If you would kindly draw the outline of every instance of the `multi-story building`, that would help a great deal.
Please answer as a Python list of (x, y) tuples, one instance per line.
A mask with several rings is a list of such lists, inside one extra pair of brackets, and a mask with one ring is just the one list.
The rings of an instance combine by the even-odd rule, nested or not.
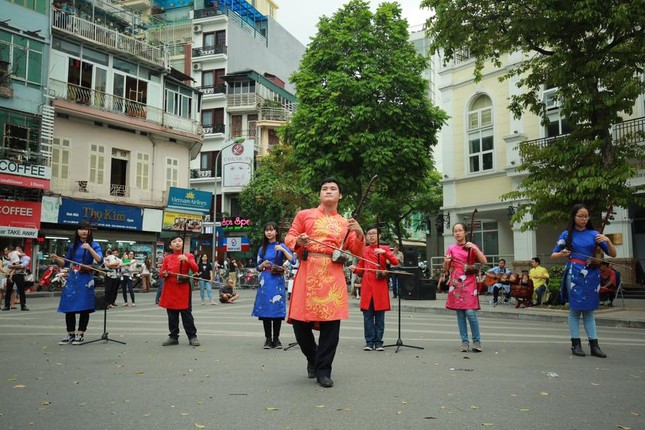
[[(271, 2), (228, 1), (213, 1), (195, 5), (193, 20), (194, 45), (188, 55), (192, 76), (203, 93), (201, 118), (204, 129), (204, 143), (199, 159), (192, 163), (191, 187), (214, 193), (214, 214), (217, 224), (237, 219), (248, 221), (240, 209), (238, 194), (242, 187), (247, 184), (253, 169), (256, 155), (264, 154), (278, 141), (275, 130), (289, 119), (295, 108), (294, 88), (288, 81), (289, 76), (296, 71), (305, 47), (275, 21), (272, 16), (259, 12), (263, 8), (275, 12), (275, 4)], [(234, 242), (238, 244), (236, 257), (252, 257), (244, 252), (249, 249), (249, 243), (243, 228), (232, 226), (215, 233), (211, 223), (206, 225), (205, 233), (197, 245), (204, 252), (213, 253), (212, 244), (217, 235), (219, 260)], [(227, 170), (221, 168), (229, 162), (237, 165), (244, 176), (234, 184), (226, 179)], [(244, 137), (244, 144), (234, 146), (233, 139)], [(241, 153), (233, 154), (231, 150), (244, 151), (245, 157)]]
[(53, 139), (51, 143), (51, 188), (43, 199), (43, 223), (40, 235), (44, 237), (44, 251), (60, 250), (61, 238), (69, 237), (75, 223), (80, 219), (91, 220), (99, 229), (93, 236), (119, 249), (131, 249), (140, 254), (155, 253), (155, 243), (161, 238), (162, 217), (171, 187), (189, 188), (189, 161), (199, 155), (203, 141), (200, 114), (201, 93), (190, 85), (190, 77), (171, 67), (167, 44), (155, 43), (148, 38), (148, 30), (153, 24), (140, 14), (110, 2), (96, 0), (92, 2), (78, 1), (72, 3), (73, 9), (54, 7), (51, 11), (52, 44), (48, 73), (47, 94), (55, 114)]
[[(481, 245), (490, 262), (504, 257), (517, 268), (525, 268), (532, 257), (537, 256), (547, 262), (558, 235), (565, 226), (541, 225), (537, 229), (521, 232), (518, 224), (511, 224), (510, 219), (518, 202), (501, 201), (500, 196), (515, 189), (525, 173), (516, 171), (521, 162), (517, 149), (519, 143), (525, 141), (539, 145), (569, 132), (570, 126), (553, 100), (553, 88), (544, 88), (543, 96), (548, 109), (549, 125), (543, 126), (540, 118), (528, 112), (516, 119), (507, 108), (509, 97), (518, 94), (517, 79), (499, 81), (499, 77), (523, 59), (519, 53), (505, 56), (502, 68), (485, 67), (481, 81), (475, 82), (473, 75), (474, 61), (466, 51), (453, 61), (443, 65), (439, 71), (439, 104), (451, 117), (441, 131), (443, 183), (444, 196), (443, 209), (446, 222), (444, 236), (446, 245), (452, 242), (450, 226), (459, 221), (469, 223), (473, 209), (478, 210), (473, 241)], [(614, 221), (604, 231), (614, 236), (618, 251), (618, 258), (628, 265), (633, 265), (637, 259), (645, 265), (645, 207), (618, 208)], [(613, 129), (614, 136), (620, 136), (626, 129), (645, 131), (645, 96), (640, 96), (634, 108), (634, 114)], [(645, 166), (641, 162), (638, 177), (634, 178), (633, 183), (642, 183), (645, 176)], [(634, 282), (632, 270), (622, 276), (627, 283)]]
[(20, 245), (30, 256), (36, 246), (41, 222), (41, 198), (44, 191), (50, 188), (50, 147), (53, 125), (53, 115), (46, 102), (45, 93), (50, 38), (49, 33), (49, 4), (45, 2), (28, 2), (20, 0), (0, 0), (0, 247)]

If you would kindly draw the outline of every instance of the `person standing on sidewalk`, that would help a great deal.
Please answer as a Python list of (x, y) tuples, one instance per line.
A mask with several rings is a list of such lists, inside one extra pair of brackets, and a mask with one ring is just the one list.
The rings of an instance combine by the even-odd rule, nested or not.
[(116, 306), (115, 302), (118, 295), (118, 291), (120, 282), (120, 273), (119, 269), (122, 261), (118, 256), (118, 250), (112, 251), (111, 249), (107, 249), (105, 253), (104, 262), (104, 266), (107, 273), (105, 277), (105, 296), (108, 309)]
[[(363, 251), (363, 259), (355, 266), (351, 266), (350, 270), (362, 275), (360, 306), (364, 319), (364, 332), (365, 342), (364, 351), (384, 351), (383, 344), (383, 339), (385, 324), (385, 312), (391, 310), (387, 276), (385, 272), (388, 263), (393, 266), (399, 266), (399, 260), (387, 246), (379, 245), (380, 229), (376, 226), (367, 228), (366, 233), (368, 242)], [(366, 260), (373, 263), (369, 264)]]
[[(94, 241), (89, 223), (82, 221), (78, 223), (73, 241), (68, 249), (64, 259), (52, 253), (50, 257), (53, 262), (65, 266), (69, 266), (67, 281), (62, 292), (58, 312), (65, 313), (66, 326), (68, 334), (59, 341), (60, 345), (70, 344), (79, 345), (84, 342), (84, 336), (89, 322), (90, 314), (95, 311), (95, 293), (92, 263), (101, 264), (103, 259), (102, 251), (99, 243)], [(79, 319), (78, 330), (76, 326), (76, 316), (78, 312)]]
[(121, 283), (124, 302), (123, 306), (129, 306), (128, 302), (127, 293), (129, 291), (133, 307), (136, 307), (135, 297), (132, 278), (133, 274), (136, 270), (136, 261), (134, 257), (134, 251), (124, 252), (121, 264), (121, 272), (122, 278)]
[(207, 297), (211, 305), (215, 305), (216, 303), (213, 299), (212, 284), (214, 280), (212, 265), (208, 260), (208, 254), (202, 254), (199, 264), (199, 271), (195, 274), (199, 279), (198, 283), (200, 290), (201, 305), (205, 305), (205, 298)]
[(605, 254), (615, 258), (617, 252), (615, 247), (608, 237), (594, 229), (589, 214), (588, 208), (582, 204), (576, 204), (572, 208), (566, 230), (561, 233), (551, 255), (551, 259), (568, 259), (564, 270), (561, 289), (562, 303), (569, 302), (569, 315), (568, 322), (572, 344), (571, 349), (574, 356), (586, 356), (581, 346), (581, 342), (579, 330), (579, 320), (582, 315), (583, 322), (591, 350), (591, 355), (602, 358), (606, 358), (606, 354), (599, 348), (594, 311), (599, 307), (600, 270), (597, 264), (589, 264), (588, 259), (594, 256), (598, 245)]
[(482, 352), (477, 310), (480, 309), (476, 278), (479, 270), (475, 263), (487, 263), (486, 257), (476, 245), (466, 240), (466, 224), (458, 223), (453, 226), (452, 232), (456, 242), (447, 249), (443, 265), (444, 272), (450, 272), (448, 284), (449, 288), (445, 307), (456, 311), (459, 331), (461, 338), (461, 352), (469, 352), (467, 321), (469, 322), (473, 341), (472, 352)]
[(191, 346), (200, 346), (192, 312), (192, 290), (187, 277), (180, 275), (188, 275), (189, 271), (197, 272), (199, 269), (193, 255), (189, 253), (183, 253), (184, 243), (182, 236), (175, 236), (170, 239), (170, 248), (172, 253), (166, 256), (162, 264), (160, 276), (164, 278), (164, 283), (159, 305), (167, 310), (169, 330), (169, 336), (162, 346), (178, 345), (179, 329), (179, 317), (181, 316), (183, 326)]
[(252, 315), (262, 320), (264, 329), (265, 337), (264, 349), (276, 348), (281, 349), (282, 345), (279, 339), (282, 321), (286, 318), (286, 288), (283, 265), (285, 260), (291, 262), (296, 259), (285, 244), (281, 243), (281, 237), (276, 222), (268, 222), (264, 227), (264, 234), (263, 243), (257, 254), (257, 269), (260, 273), (259, 286), (256, 295)]
[[(345, 245), (345, 249), (358, 256), (362, 255), (365, 238), (363, 230), (355, 219), (346, 220), (337, 211), (339, 201), (342, 197), (340, 184), (335, 178), (324, 178), (319, 189), (320, 205), (316, 208), (301, 210), (296, 215), (290, 229), (285, 238), (285, 242), (290, 249), (299, 253), (300, 267), (295, 279), (288, 312), (288, 322), (292, 323), (296, 340), (307, 360), (307, 372), (309, 378), (316, 378), (319, 385), (328, 388), (334, 386), (331, 378), (332, 366), (339, 340), (340, 326), (341, 320), (349, 318), (349, 311), (347, 289), (343, 263), (332, 261), (332, 251)], [(313, 332), (314, 328), (320, 330), (319, 342), (317, 346)]]
[[(31, 259), (23, 251), (22, 247), (16, 245), (15, 249), (19, 257), (18, 261), (9, 264), (7, 268), (13, 272), (13, 274), (10, 279), (16, 287), (19, 296), (21, 309), (23, 311), (29, 311), (26, 305), (25, 282), (26, 271)], [(11, 294), (5, 294), (4, 306), (3, 311), (7, 311), (11, 309)], [(9, 292), (9, 288), (7, 286), (7, 292)], [(9, 285), (9, 281), (7, 281), (7, 285)]]

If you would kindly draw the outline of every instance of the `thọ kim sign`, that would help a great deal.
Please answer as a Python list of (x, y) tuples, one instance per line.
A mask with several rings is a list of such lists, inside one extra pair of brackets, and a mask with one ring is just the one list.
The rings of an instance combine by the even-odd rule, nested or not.
[(143, 212), (142, 208), (129, 206), (76, 200), (67, 198), (63, 198), (59, 210), (59, 216), (58, 220), (59, 224), (75, 225), (81, 221), (91, 221), (93, 226), (100, 227), (139, 231), (142, 230)]

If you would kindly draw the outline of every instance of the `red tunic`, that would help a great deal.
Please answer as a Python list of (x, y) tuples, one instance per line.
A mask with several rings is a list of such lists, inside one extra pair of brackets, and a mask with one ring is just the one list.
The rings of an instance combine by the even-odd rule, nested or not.
[[(189, 298), (191, 294), (191, 288), (189, 282), (178, 284), (176, 275), (169, 274), (164, 280), (162, 292), (159, 304), (162, 308), (177, 310), (184, 310), (189, 308), (190, 304)], [(161, 274), (165, 271), (175, 273), (188, 274), (189, 269), (196, 273), (199, 269), (192, 254), (184, 254), (188, 257), (188, 261), (181, 264), (181, 272), (180, 267), (181, 262), (178, 258), (181, 253), (174, 253), (166, 256), (163, 261), (161, 269)]]
[[(343, 265), (332, 262), (330, 256), (334, 249), (312, 242), (307, 245), (308, 255), (306, 260), (302, 261), (302, 251), (296, 244), (297, 236), (304, 232), (311, 238), (339, 249), (348, 229), (348, 221), (335, 211), (330, 215), (326, 215), (322, 205), (317, 208), (304, 210), (298, 212), (284, 240), (285, 244), (295, 251), (300, 253), (300, 266), (295, 278), (288, 313), (288, 320), (296, 320), (305, 322), (318, 321), (331, 321), (345, 319), (349, 317), (347, 286), (343, 269)], [(363, 241), (357, 239), (355, 232), (350, 232), (344, 248), (361, 257), (363, 248)]]
[(364, 271), (363, 268), (372, 269), (387, 270), (386, 262), (388, 262), (393, 266), (399, 265), (399, 261), (387, 246), (379, 246), (379, 248), (385, 250), (386, 254), (381, 254), (378, 258), (374, 251), (377, 247), (376, 245), (368, 245), (364, 247), (363, 258), (375, 263), (380, 262), (380, 265), (373, 264), (360, 260), (357, 266), (356, 273), (362, 273), (360, 308), (362, 310), (368, 310), (372, 299), (374, 300), (374, 311), (388, 311), (391, 309), (387, 276), (381, 279), (377, 279), (377, 272), (370, 270)]

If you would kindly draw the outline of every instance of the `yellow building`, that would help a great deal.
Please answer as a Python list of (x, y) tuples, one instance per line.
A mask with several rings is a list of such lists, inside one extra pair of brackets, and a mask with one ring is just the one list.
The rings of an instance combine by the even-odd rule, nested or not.
[[(532, 257), (537, 256), (547, 262), (559, 233), (564, 229), (564, 225), (543, 225), (532, 231), (520, 232), (518, 224), (512, 225), (509, 220), (520, 202), (502, 201), (499, 196), (515, 189), (526, 173), (516, 171), (521, 162), (518, 151), (518, 143), (525, 141), (533, 141), (538, 144), (569, 132), (569, 124), (560, 114), (558, 106), (553, 97), (554, 89), (545, 87), (543, 97), (547, 105), (550, 124), (543, 126), (539, 117), (527, 112), (518, 120), (507, 108), (511, 96), (521, 93), (522, 89), (516, 86), (517, 78), (502, 81), (498, 79), (523, 59), (521, 54), (507, 54), (500, 69), (489, 65), (483, 70), (483, 78), (477, 83), (474, 78), (474, 60), (465, 52), (447, 65), (438, 60), (437, 104), (449, 114), (450, 118), (440, 132), (441, 160), (440, 164), (443, 177), (444, 246), (452, 243), (451, 226), (460, 221), (469, 224), (473, 210), (478, 209), (475, 226), (474, 241), (482, 247), (491, 264), (504, 257), (516, 270), (526, 267)], [(636, 207), (627, 209), (618, 208), (614, 221), (606, 228), (605, 233), (614, 235), (619, 258), (631, 264), (638, 260), (645, 266), (645, 218), (645, 207)], [(614, 129), (614, 136), (625, 128), (645, 130), (645, 96), (641, 95), (636, 104), (633, 115)], [(633, 184), (645, 181), (645, 165), (641, 165)], [(626, 281), (634, 280), (624, 275)]]

